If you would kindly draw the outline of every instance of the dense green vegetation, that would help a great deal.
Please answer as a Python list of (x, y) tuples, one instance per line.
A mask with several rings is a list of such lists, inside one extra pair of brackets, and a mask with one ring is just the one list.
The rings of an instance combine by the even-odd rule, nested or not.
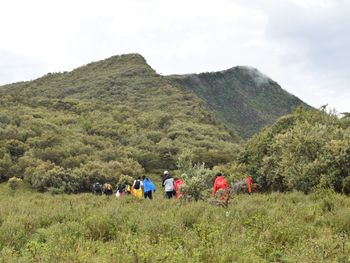
[(165, 200), (159, 191), (153, 201), (127, 198), (123, 199), (110, 198), (88, 194), (70, 195), (56, 195), (33, 193), (21, 187), (15, 192), (7, 189), (6, 183), (0, 186), (0, 262), (163, 262), (323, 262), (349, 262), (350, 248), (350, 202), (349, 198), (326, 191), (320, 191), (308, 196), (298, 192), (286, 194), (278, 193), (269, 194), (239, 195), (234, 197), (227, 209), (210, 205), (205, 202), (178, 203), (174, 200)]
[(298, 106), (309, 107), (299, 99), (282, 89), (277, 83), (253, 68), (239, 66), (224, 71), (208, 73), (169, 76), (168, 79), (177, 86), (183, 89), (192, 91), (201, 98), (206, 101), (209, 107), (216, 115), (221, 120), (231, 129), (235, 131), (244, 138), (249, 138), (266, 126), (270, 125), (275, 122), (277, 118), (290, 113)]
[(203, 102), (190, 92), (179, 90), (149, 67), (140, 55), (134, 54), (114, 57), (87, 65), (70, 72), (50, 74), (34, 81), (17, 83), (0, 87), (0, 182), (14, 176), (22, 178), (39, 191), (76, 192), (89, 190), (95, 180), (117, 182), (122, 175), (136, 176), (146, 172), (175, 168), (177, 155), (183, 150), (189, 148), (194, 152), (194, 160), (204, 162), (210, 166), (230, 161), (237, 152), (239, 137), (229, 130), (210, 113)]
[(297, 190), (308, 193), (321, 183), (339, 192), (350, 193), (350, 117), (345, 117), (340, 119), (334, 114), (325, 112), (324, 110), (319, 111), (313, 110), (304, 110), (300, 108), (293, 113), (293, 114), (280, 118), (275, 124), (268, 128), (257, 134), (244, 145), (236, 163), (232, 168), (251, 175), (257, 181), (262, 191), (286, 191)]

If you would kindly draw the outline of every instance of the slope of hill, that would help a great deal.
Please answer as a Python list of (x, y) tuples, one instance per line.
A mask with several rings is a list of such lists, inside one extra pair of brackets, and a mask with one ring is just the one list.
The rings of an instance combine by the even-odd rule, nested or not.
[(69, 72), (48, 74), (34, 81), (22, 82), (0, 87), (0, 177), (1, 181), (13, 176), (23, 177), (36, 189), (43, 191), (50, 189), (71, 192), (86, 190), (90, 188), (92, 182), (97, 180), (117, 182), (122, 175), (136, 176), (148, 172), (156, 172), (162, 169), (176, 169), (176, 157), (184, 148), (191, 148), (197, 161), (205, 162), (210, 166), (230, 161), (235, 153), (239, 137), (225, 127), (208, 109), (205, 103), (189, 91), (180, 90), (172, 85), (163, 77), (157, 74), (138, 53), (112, 57), (102, 61), (92, 63)]
[(219, 118), (230, 128), (238, 132), (238, 134), (244, 138), (250, 137), (262, 128), (271, 124), (279, 117), (289, 113), (296, 107), (300, 105), (306, 105), (301, 100), (282, 89), (278, 84), (255, 69), (247, 67), (238, 66), (224, 71), (209, 73), (182, 75), (176, 75), (168, 76), (169, 81), (186, 90), (192, 91), (208, 103), (210, 109), (214, 111)]

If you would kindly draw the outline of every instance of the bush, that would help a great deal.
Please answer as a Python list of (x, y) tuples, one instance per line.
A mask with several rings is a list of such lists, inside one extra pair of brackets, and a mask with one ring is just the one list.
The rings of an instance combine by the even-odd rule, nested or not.
[(212, 175), (212, 171), (206, 168), (204, 164), (198, 164), (192, 165), (192, 158), (193, 156), (191, 151), (185, 151), (179, 156), (178, 160), (177, 165), (181, 174), (181, 178), (184, 180), (184, 184), (181, 188), (184, 198), (188, 200), (196, 200), (194, 201), (202, 200), (206, 198), (205, 194), (206, 190), (210, 188), (213, 182)]
[(132, 177), (127, 175), (121, 175), (119, 179), (118, 184), (133, 184), (133, 183), (135, 179), (135, 178)]
[(114, 234), (115, 230), (114, 223), (111, 217), (108, 216), (104, 214), (102, 215), (93, 215), (89, 217), (84, 220), (84, 226), (85, 224), (87, 238), (94, 240), (99, 240), (106, 241), (110, 240), (114, 237), (115, 233)]
[(11, 177), (8, 181), (8, 186), (10, 189), (10, 190), (14, 191), (16, 190), (22, 185), (23, 181), (22, 179), (15, 177)]
[(342, 188), (342, 192), (347, 195), (350, 195), (350, 176), (346, 177), (344, 180), (343, 178)]
[(327, 113), (323, 111), (298, 109), (291, 115), (280, 118), (275, 124), (256, 135), (247, 142), (240, 153), (238, 159), (238, 163), (245, 166), (245, 169), (260, 186), (263, 191), (288, 191), (297, 190), (305, 193), (309, 193), (319, 184), (322, 173), (330, 177), (330, 185), (336, 192), (347, 191), (347, 182), (342, 180), (349, 176), (349, 163), (350, 157), (349, 130), (345, 123), (332, 113)]

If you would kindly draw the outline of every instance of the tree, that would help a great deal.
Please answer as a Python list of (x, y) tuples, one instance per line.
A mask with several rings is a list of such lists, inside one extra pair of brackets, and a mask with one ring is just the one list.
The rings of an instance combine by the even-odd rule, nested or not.
[(209, 190), (213, 181), (212, 178), (212, 171), (206, 168), (204, 163), (192, 165), (193, 153), (189, 150), (184, 150), (178, 158), (177, 165), (179, 171), (184, 182), (184, 186), (181, 189), (184, 195), (187, 200), (193, 200), (197, 201), (199, 200), (203, 200), (205, 197), (206, 190)]

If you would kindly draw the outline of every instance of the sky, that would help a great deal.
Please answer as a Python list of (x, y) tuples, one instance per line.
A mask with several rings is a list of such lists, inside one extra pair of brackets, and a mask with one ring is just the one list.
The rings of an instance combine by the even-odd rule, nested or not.
[(338, 112), (350, 112), (350, 0), (179, 0), (50, 0), (0, 0), (0, 85), (20, 81), (35, 79), (49, 72), (68, 71), (85, 64), (115, 55), (130, 53), (140, 53), (157, 72), (164, 75), (207, 72), (223, 70), (239, 65), (254, 67), (280, 84), (284, 89), (300, 98), (311, 106), (320, 107), (326, 104)]

